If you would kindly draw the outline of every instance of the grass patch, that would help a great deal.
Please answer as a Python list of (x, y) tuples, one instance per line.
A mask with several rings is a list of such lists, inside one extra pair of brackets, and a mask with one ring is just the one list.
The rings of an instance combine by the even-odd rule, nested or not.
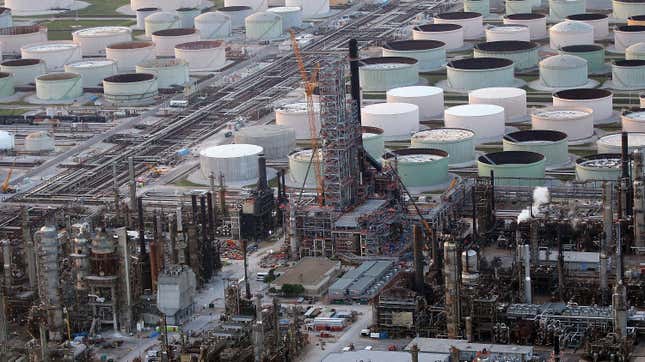
[(100, 16), (123, 15), (115, 11), (120, 7), (128, 4), (131, 2), (128, 0), (84, 0), (92, 5), (78, 11), (78, 16)]
[(194, 183), (185, 178), (175, 182), (174, 185), (181, 187), (206, 187), (203, 185)]
[(56, 20), (44, 22), (42, 24), (48, 26), (48, 40), (72, 40), (72, 32), (80, 29), (93, 27), (106, 26), (130, 26), (136, 22), (132, 20), (125, 19), (121, 20)]
[(14, 116), (21, 115), (25, 114), (28, 110), (24, 109), (6, 109), (0, 108), (0, 116)]

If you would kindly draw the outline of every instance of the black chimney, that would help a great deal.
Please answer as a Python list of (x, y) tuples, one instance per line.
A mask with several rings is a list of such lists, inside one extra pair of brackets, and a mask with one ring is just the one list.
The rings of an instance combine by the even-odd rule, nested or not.
[(139, 252), (142, 256), (146, 254), (145, 238), (144, 212), (143, 207), (143, 200), (140, 196), (137, 200), (138, 223), (139, 233)]
[(257, 187), (258, 190), (263, 190), (267, 189), (268, 185), (267, 181), (266, 160), (264, 154), (262, 154), (258, 157), (259, 177)]

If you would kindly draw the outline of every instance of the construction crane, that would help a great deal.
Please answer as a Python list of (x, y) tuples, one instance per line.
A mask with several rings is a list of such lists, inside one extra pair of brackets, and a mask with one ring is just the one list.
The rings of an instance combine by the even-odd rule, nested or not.
[(15, 189), (14, 188), (10, 186), (10, 182), (13, 171), (13, 167), (11, 167), (8, 172), (6, 177), (0, 188), (3, 194), (4, 193), (14, 193)]
[(324, 202), (324, 181), (321, 169), (321, 158), (319, 144), (319, 133), (316, 120), (316, 113), (313, 99), (313, 95), (317, 85), (317, 78), (320, 66), (316, 66), (309, 76), (306, 69), (301, 51), (294, 30), (289, 30), (293, 49), (297, 62), (299, 70), (304, 86), (307, 104), (308, 122), (311, 137), (312, 160), (311, 165), (314, 169), (316, 180), (316, 192), (318, 204), (322, 206)]

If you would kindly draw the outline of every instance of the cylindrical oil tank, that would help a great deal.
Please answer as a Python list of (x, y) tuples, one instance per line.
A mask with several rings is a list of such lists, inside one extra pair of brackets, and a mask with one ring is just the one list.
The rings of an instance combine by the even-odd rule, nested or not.
[(645, 41), (645, 25), (624, 25), (618, 27), (614, 29), (614, 42), (615, 50), (619, 52), (623, 52), (630, 46)]
[(30, 133), (25, 137), (24, 144), (24, 151), (32, 153), (39, 153), (50, 152), (55, 150), (55, 140), (53, 135), (45, 131), (39, 131)]
[(36, 94), (39, 99), (50, 101), (68, 101), (80, 97), (83, 93), (83, 89), (81, 76), (79, 74), (62, 72), (60, 73), (50, 73), (43, 75), (37, 77), (35, 81), (36, 85)]
[(624, 21), (633, 16), (645, 15), (645, 0), (612, 0), (613, 18), (619, 19)]
[(329, 0), (285, 0), (285, 6), (290, 7), (298, 7), (302, 8), (304, 18), (317, 18), (325, 15), (330, 12), (330, 5)]
[(557, 21), (564, 20), (567, 16), (575, 14), (580, 14), (586, 11), (586, 0), (549, 0), (549, 16), (553, 21)]
[(550, 130), (559, 131), (565, 133), (568, 137), (568, 142), (575, 142), (588, 139), (593, 136), (594, 131), (593, 114), (593, 110), (589, 108), (577, 107), (546, 107), (533, 110), (531, 117), (532, 130)]
[(454, 24), (461, 25), (463, 28), (464, 39), (469, 40), (478, 39), (484, 36), (483, 18), (482, 14), (475, 12), (450, 12), (444, 13), (437, 14), (434, 18), (434, 24)]
[(154, 13), (146, 17), (144, 21), (145, 23), (145, 33), (146, 37), (151, 38), (155, 32), (162, 30), (181, 28), (181, 22), (179, 17), (176, 13), (164, 11)]
[(559, 52), (563, 55), (577, 56), (587, 61), (587, 65), (588, 73), (593, 74), (604, 73), (608, 71), (607, 66), (605, 63), (605, 50), (601, 45), (595, 44), (588, 44), (586, 45), (573, 45), (561, 47)]
[[(622, 149), (622, 135), (620, 132), (614, 133), (607, 134), (599, 138), (596, 142), (597, 149), (599, 154), (608, 153), (616, 153), (620, 154)], [(630, 132), (628, 135), (628, 150), (630, 154), (636, 151), (643, 153), (645, 152), (645, 133), (635, 132)]]
[(81, 75), (83, 87), (88, 88), (94, 88), (102, 86), (103, 79), (117, 73), (117, 66), (115, 61), (107, 59), (87, 59), (65, 65), (65, 72), (70, 73), (75, 73)]
[[(312, 188), (316, 186), (316, 180), (313, 159), (313, 151), (310, 149), (296, 151), (288, 155), (288, 160), (289, 170), (288, 174), (290, 182), (296, 187), (302, 187), (303, 185), (308, 188)], [(317, 155), (320, 161), (318, 162), (322, 163), (322, 152), (319, 151)], [(322, 166), (321, 171), (322, 173)]]
[(513, 86), (514, 82), (514, 68), (513, 61), (506, 59), (485, 57), (487, 58), (468, 58), (450, 61), (447, 65), (447, 84), (449, 88), (461, 91), (468, 91), (480, 88), (495, 86), (504, 87)]
[(200, 41), (200, 36), (199, 31), (195, 29), (178, 28), (176, 29), (169, 29), (156, 31), (152, 35), (152, 40), (155, 45), (155, 52), (158, 57), (174, 57), (174, 48), (179, 44)]
[(632, 108), (627, 110), (623, 111), (621, 118), (622, 130), (624, 132), (645, 132), (645, 108)]
[(411, 148), (429, 148), (443, 150), (449, 154), (449, 165), (455, 167), (466, 165), (473, 162), (475, 158), (475, 134), (472, 130), (456, 128), (438, 128), (436, 129), (421, 131), (412, 136), (411, 143)]
[(586, 60), (580, 57), (572, 55), (555, 55), (543, 59), (539, 64), (539, 70), (540, 82), (545, 86), (552, 88), (573, 88), (583, 86), (588, 83), (588, 69)]
[(0, 98), (12, 96), (15, 92), (15, 83), (13, 75), (10, 73), (0, 72)]
[(229, 16), (231, 19), (231, 23), (233, 28), (241, 28), (245, 26), (245, 19), (249, 16), (254, 12), (252, 8), (248, 6), (233, 6), (227, 7), (220, 8), (215, 12), (220, 14)]
[(568, 154), (568, 140), (567, 135), (563, 132), (552, 130), (525, 130), (508, 133), (503, 137), (503, 151), (525, 151), (538, 153), (545, 156), (545, 166), (550, 167), (562, 165), (567, 163), (569, 159)]
[(407, 149), (401, 149), (389, 152), (384, 155), (383, 159), (386, 166), (396, 170), (401, 179), (401, 182), (408, 188), (418, 188), (438, 186), (444, 184), (449, 181), (448, 167), (449, 157), (448, 153), (442, 150), (425, 148), (409, 148)]
[(385, 150), (383, 133), (384, 133), (383, 129), (376, 127), (362, 126), (362, 139), (363, 147), (367, 153), (375, 160), (380, 160), (383, 155)]
[(28, 0), (4, 0), (4, 6), (11, 9), (16, 13), (22, 14), (26, 14), (43, 12), (47, 12), (53, 9), (67, 9), (71, 6), (73, 2), (69, 0), (44, 0), (40, 1)]
[[(281, 106), (276, 108), (275, 111), (276, 124), (294, 129), (296, 133), (296, 139), (302, 140), (303, 139), (311, 139), (311, 131), (309, 125), (307, 109), (307, 103), (294, 103)], [(320, 132), (321, 125), (319, 116), (318, 115), (320, 111), (320, 107), (318, 103), (314, 103), (314, 112), (316, 115), (316, 120), (315, 124), (316, 128), (316, 135)]]
[(416, 59), (405, 57), (376, 57), (374, 58), (365, 58), (361, 60), (361, 64), (359, 69), (361, 89), (365, 92), (384, 92), (390, 89), (400, 87), (415, 85), (419, 80), (418, 68)]
[(230, 16), (217, 12), (208, 12), (195, 17), (195, 27), (199, 32), (202, 39), (222, 39), (230, 37), (232, 32), (232, 21)]
[(576, 179), (579, 181), (615, 181), (619, 179), (621, 172), (621, 157), (620, 153), (602, 153), (604, 154), (599, 154), (582, 157), (576, 160), (576, 165), (575, 169), (576, 173)]
[(160, 8), (154, 7), (146, 7), (142, 8), (136, 9), (136, 24), (135, 28), (139, 30), (145, 30), (145, 18), (153, 14), (154, 13), (162, 11)]
[(154, 103), (155, 99), (158, 94), (158, 86), (157, 79), (154, 74), (140, 73), (125, 73), (115, 75), (104, 79), (103, 83), (104, 93), (106, 100), (115, 105), (122, 106), (140, 106)]
[(411, 86), (407, 87), (394, 88), (387, 91), (386, 98), (388, 103), (407, 103), (417, 105), (419, 108), (419, 120), (429, 120), (441, 118), (444, 108), (444, 90), (438, 87), (422, 86)]
[(11, 150), (15, 148), (15, 138), (14, 134), (11, 133), (3, 130), (0, 130), (0, 150)]
[(21, 47), (27, 44), (35, 44), (45, 42), (47, 41), (47, 27), (36, 25), (30, 25), (28, 26), (15, 26), (4, 28), (0, 28), (0, 43), (2, 46), (2, 55), (5, 56), (11, 55), (16, 56), (21, 54)]
[(210, 71), (222, 69), (226, 64), (226, 57), (225, 44), (223, 41), (215, 40), (203, 40), (201, 41), (179, 44), (175, 48), (175, 58), (179, 60), (183, 60), (187, 62), (191, 71)]
[(501, 106), (504, 110), (506, 123), (524, 122), (527, 117), (527, 95), (526, 91), (520, 88), (504, 87), (491, 87), (489, 88), (483, 88), (470, 91), (468, 95), (469, 104), (489, 104)]
[(225, 182), (238, 182), (255, 181), (259, 175), (258, 162), (259, 155), (263, 153), (263, 148), (257, 145), (243, 144), (226, 144), (206, 148), (200, 151), (200, 169), (203, 176), (206, 178), (223, 174)]
[(268, 0), (224, 0), (224, 7), (242, 7), (240, 6), (250, 7), (254, 12), (258, 12), (267, 10), (268, 6)]
[(48, 71), (54, 71), (63, 70), (65, 64), (81, 60), (82, 56), (81, 49), (79, 45), (72, 42), (60, 41), (54, 41), (50, 42), (26, 45), (21, 48), (21, 58), (37, 59), (41, 59), (44, 61)]
[(641, 59), (645, 59), (645, 42), (640, 42), (642, 43), (637, 43), (630, 46), (625, 50), (625, 59), (630, 60)]
[(530, 40), (538, 40), (547, 38), (546, 17), (544, 14), (534, 13), (516, 13), (518, 14), (505, 15), (503, 19), (503, 23), (509, 25), (523, 25), (528, 27), (530, 35)]
[(502, 25), (490, 26), (486, 28), (486, 42), (505, 41), (522, 41), (526, 42), (530, 41), (530, 31), (528, 27), (524, 25), (518, 25), (511, 24), (507, 25)]
[(589, 108), (593, 109), (593, 114), (594, 124), (604, 124), (612, 121), (613, 111), (613, 94), (611, 91), (604, 89), (585, 89), (580, 88), (576, 89), (569, 89), (556, 92), (552, 95), (553, 101), (553, 106), (575, 106)]
[(634, 90), (645, 89), (645, 60), (641, 59), (635, 59), (633, 60), (617, 60), (612, 63), (612, 88), (619, 90)]
[(260, 125), (241, 128), (235, 135), (235, 143), (242, 144), (250, 144), (259, 146), (263, 148), (263, 152), (267, 159), (286, 159), (289, 154), (296, 148), (296, 132), (293, 128), (277, 125)]
[(478, 256), (476, 251), (471, 249), (461, 252), (462, 269), (464, 273), (478, 273), (479, 269), (478, 268)]
[(479, 43), (474, 46), (474, 58), (499, 58), (508, 59), (512, 61), (516, 71), (521, 71), (537, 67), (539, 59), (538, 50), (540, 46), (538, 43), (527, 41), (522, 41), (510, 40), (508, 41), (498, 41)]
[(541, 154), (533, 152), (523, 151), (503, 151), (485, 154), (479, 157), (477, 162), (478, 168), (478, 175), (481, 177), (490, 177), (492, 171), (494, 172), (495, 180), (495, 185), (522, 186), (527, 186), (532, 187), (544, 184), (545, 168), (545, 157)]
[(274, 13), (266, 12), (259, 12), (251, 15), (245, 19), (246, 39), (251, 40), (263, 41), (266, 40), (273, 40), (279, 38), (283, 35), (282, 17)]
[(627, 20), (627, 25), (645, 25), (645, 14), (641, 15), (636, 15), (630, 16)]
[(72, 33), (73, 41), (80, 45), (83, 56), (104, 56), (106, 47), (112, 44), (124, 42), (132, 40), (131, 29), (126, 27), (116, 26), (106, 26), (104, 27), (97, 27), (78, 30)]
[(505, 0), (505, 11), (506, 15), (530, 13), (532, 12), (534, 1), (532, 0)]
[(16, 60), (9, 60), (5, 61), (0, 64), (0, 71), (13, 74), (15, 85), (22, 86), (35, 83), (35, 78), (46, 73), (47, 72), (45, 64), (41, 59), (20, 59)]
[(188, 64), (186, 61), (179, 59), (155, 59), (140, 64), (136, 66), (136, 73), (144, 73), (153, 74), (156, 76), (159, 88), (170, 88), (176, 86), (184, 86), (189, 80), (189, 71)]
[(406, 57), (418, 60), (417, 67), (419, 72), (427, 72), (439, 69), (445, 65), (446, 61), (446, 50), (445, 43), (440, 41), (428, 40), (403, 40), (399, 41), (394, 41), (386, 43), (382, 48), (382, 53), (383, 57)]
[(362, 124), (366, 126), (377, 127), (383, 129), (383, 136), (386, 141), (393, 140), (406, 140), (419, 130), (419, 107), (413, 104), (405, 103), (378, 103), (365, 106), (361, 111)]
[(6, 7), (0, 7), (0, 29), (3, 28), (13, 27), (13, 22), (11, 9)]
[(133, 11), (136, 11), (137, 9), (149, 7), (158, 7), (165, 11), (174, 11), (181, 8), (188, 8), (199, 7), (201, 3), (201, 0), (130, 0), (130, 6)]
[(463, 12), (474, 12), (482, 14), (483, 17), (486, 17), (490, 15), (490, 0), (463, 0)]
[(468, 104), (464, 105), (454, 106), (446, 109), (444, 113), (444, 125), (448, 128), (462, 128), (471, 130), (475, 132), (475, 140), (476, 144), (495, 142), (499, 142), (502, 138), (505, 132), (505, 115), (504, 108), (498, 105), (482, 104)]
[(641, 93), (639, 97), (640, 99), (640, 106), (643, 108), (645, 108), (645, 93)]
[(274, 13), (278, 15), (282, 18), (283, 32), (285, 32), (292, 28), (299, 28), (302, 26), (303, 14), (301, 7), (275, 7), (269, 9), (268, 12)]
[(571, 45), (594, 44), (594, 39), (593, 26), (583, 22), (565, 21), (554, 25), (549, 29), (550, 43), (550, 47), (555, 50), (565, 46)]
[(201, 9), (194, 7), (183, 7), (176, 10), (176, 11), (180, 18), (180, 28), (193, 28), (195, 25), (195, 18), (201, 14)]
[(119, 72), (125, 72), (134, 70), (137, 64), (139, 64), (154, 59), (156, 55), (154, 42), (146, 41), (134, 41), (130, 42), (126, 42), (109, 45), (106, 49), (106, 58), (116, 61)]
[(566, 17), (566, 21), (576, 21), (585, 23), (591, 25), (593, 28), (594, 40), (602, 40), (606, 39), (609, 35), (609, 18), (607, 15), (599, 13), (582, 13), (580, 14), (573, 14)]
[(464, 45), (464, 30), (461, 25), (453, 24), (427, 24), (425, 25), (420, 25), (413, 28), (412, 35), (414, 40), (429, 40), (440, 41), (444, 43), (446, 51), (451, 51), (462, 48)]

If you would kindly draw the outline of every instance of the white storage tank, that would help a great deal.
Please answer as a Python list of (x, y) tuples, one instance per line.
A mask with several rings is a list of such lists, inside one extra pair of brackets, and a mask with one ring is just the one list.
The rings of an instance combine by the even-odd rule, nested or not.
[[(607, 134), (599, 138), (596, 142), (597, 149), (599, 154), (613, 153), (620, 154), (622, 149), (622, 135), (619, 131), (618, 133), (613, 133)], [(636, 152), (645, 153), (645, 133), (635, 132), (630, 132), (628, 135), (628, 151), (630, 154)]]
[(439, 119), (443, 116), (444, 106), (444, 90), (438, 87), (424, 86), (412, 86), (408, 87), (393, 88), (387, 91), (386, 96), (387, 103), (407, 103), (417, 105), (419, 108), (419, 119), (423, 121), (428, 120)]
[(330, 5), (329, 0), (285, 0), (285, 6), (290, 7), (299, 7), (303, 9), (303, 18), (317, 18), (326, 15), (330, 12)]
[(593, 28), (594, 40), (602, 40), (606, 39), (609, 35), (609, 18), (607, 15), (599, 13), (583, 13), (579, 14), (575, 14), (567, 16), (566, 19), (568, 21), (576, 21), (585, 23), (591, 25)]
[(222, 39), (230, 37), (232, 32), (232, 20), (230, 16), (217, 12), (208, 12), (195, 17), (195, 27), (199, 32), (202, 39)]
[(539, 40), (547, 38), (546, 15), (537, 13), (516, 13), (518, 14), (505, 15), (503, 18), (503, 23), (507, 25), (520, 25), (527, 26), (529, 30), (530, 36), (530, 40)]
[(504, 87), (491, 87), (489, 88), (483, 88), (470, 91), (468, 95), (469, 104), (490, 104), (500, 106), (504, 108), (506, 123), (513, 123), (526, 121), (528, 116), (527, 109), (527, 95), (526, 91), (520, 88)]
[(577, 107), (546, 107), (533, 110), (531, 117), (532, 130), (553, 130), (562, 132), (568, 135), (568, 142), (576, 142), (586, 140), (592, 137), (594, 133), (593, 110), (589, 108)]
[(81, 49), (79, 45), (72, 42), (60, 41), (53, 41), (49, 42), (26, 45), (21, 48), (21, 58), (40, 59), (44, 61), (48, 71), (54, 71), (63, 70), (65, 64), (72, 62), (81, 60), (82, 56)]
[(464, 39), (469, 40), (478, 39), (484, 36), (483, 18), (482, 14), (475, 12), (450, 12), (444, 13), (437, 14), (434, 18), (434, 24), (454, 24), (461, 25), (463, 28)]
[(625, 54), (625, 59), (630, 60), (641, 59), (645, 59), (645, 42), (640, 42), (642, 43), (637, 43), (630, 46), (626, 49)]
[(200, 169), (203, 176), (207, 179), (212, 175), (216, 176), (223, 174), (225, 181), (233, 183), (242, 182), (254, 183), (259, 175), (258, 162), (259, 155), (263, 153), (262, 147), (254, 145), (244, 144), (227, 144), (205, 148), (200, 151)]
[(645, 25), (645, 14), (643, 15), (636, 15), (630, 16), (627, 20), (627, 25)]
[(416, 188), (420, 189), (444, 186), (450, 179), (448, 168), (449, 156), (447, 152), (438, 149), (418, 148), (411, 148), (407, 149), (400, 149), (386, 153), (383, 158), (386, 167), (396, 170), (406, 188)]
[(624, 52), (630, 46), (641, 42), (645, 42), (645, 25), (624, 25), (618, 27), (614, 29), (614, 47), (617, 52)]
[(645, 108), (645, 93), (641, 93), (639, 97), (640, 97), (640, 106), (643, 108)]
[(233, 6), (229, 7), (225, 7), (217, 9), (216, 12), (217, 13), (231, 17), (231, 23), (233, 28), (243, 28), (245, 25), (245, 19), (249, 16), (254, 12), (252, 8), (248, 6)]
[[(309, 122), (307, 108), (307, 103), (294, 103), (281, 106), (275, 109), (276, 124), (292, 128), (296, 131), (296, 139), (300, 140), (311, 139), (311, 131), (309, 126)], [(319, 113), (320, 115), (320, 106), (318, 103), (314, 103), (314, 112), (316, 116), (316, 120), (315, 124), (316, 128), (316, 134), (319, 134), (321, 127)]]
[(29, 0), (4, 0), (4, 6), (13, 10), (16, 14), (25, 15), (30, 15), (34, 13), (47, 12), (51, 10), (58, 9), (69, 9), (73, 5), (73, 1), (69, 0), (43, 0), (39, 1)]
[(202, 0), (130, 0), (130, 8), (134, 11), (141, 8), (154, 7), (158, 7), (165, 11), (174, 11), (180, 8), (189, 8), (200, 7)]
[(12, 133), (2, 130), (0, 130), (0, 150), (4, 151), (9, 150), (11, 150), (15, 148), (15, 137)]
[(537, 67), (539, 59), (538, 50), (540, 46), (538, 43), (527, 41), (507, 40), (509, 41), (498, 41), (479, 43), (474, 46), (474, 58), (499, 58), (508, 59), (512, 61), (516, 71), (523, 71)]
[(268, 6), (268, 0), (224, 0), (224, 7), (250, 7), (254, 12), (258, 12), (267, 10)]
[(413, 28), (412, 35), (414, 40), (429, 40), (440, 41), (444, 43), (446, 51), (453, 51), (462, 48), (464, 45), (464, 31), (462, 25), (452, 24), (427, 24), (425, 25), (420, 25)]
[(277, 125), (259, 125), (242, 128), (235, 133), (235, 143), (242, 144), (250, 144), (262, 147), (265, 157), (270, 160), (281, 159), (287, 159), (287, 156), (296, 148), (296, 132), (293, 128)]
[(375, 160), (380, 160), (383, 155), (385, 151), (384, 139), (383, 134), (384, 133), (383, 129), (377, 127), (361, 126), (362, 136), (362, 141), (364, 150)]
[(555, 55), (543, 59), (539, 64), (539, 82), (546, 87), (557, 89), (562, 89), (580, 87), (585, 86), (588, 82), (588, 70), (587, 61), (583, 58), (572, 55)]
[(196, 42), (200, 40), (200, 35), (198, 29), (178, 28), (176, 29), (169, 29), (156, 31), (152, 35), (152, 41), (155, 45), (155, 52), (158, 57), (174, 57), (174, 49), (178, 44)]
[(495, 142), (499, 142), (502, 138), (505, 132), (505, 113), (503, 107), (497, 105), (483, 104), (466, 104), (447, 108), (444, 113), (444, 125), (448, 128), (462, 128), (471, 130), (475, 132), (476, 140), (476, 144)]
[(594, 39), (593, 26), (586, 23), (567, 21), (554, 24), (549, 30), (550, 42), (550, 47), (555, 50), (559, 49), (564, 46), (573, 45), (594, 44)]
[(247, 40), (253, 40), (257, 41), (272, 40), (279, 38), (283, 36), (283, 25), (281, 16), (274, 13), (266, 12), (259, 12), (251, 15), (245, 19), (246, 37)]
[(624, 132), (645, 132), (645, 108), (632, 108), (627, 110), (623, 111), (621, 118), (622, 130)]
[(55, 150), (55, 141), (54, 136), (50, 133), (43, 131), (38, 131), (36, 132), (30, 133), (25, 137), (24, 144), (24, 151), (31, 153), (42, 153), (51, 152)]
[(36, 94), (39, 99), (47, 101), (69, 101), (82, 96), (83, 92), (82, 80), (80, 74), (60, 72), (62, 73), (50, 73), (43, 75), (37, 77), (35, 81), (36, 85)]
[(468, 58), (450, 61), (447, 65), (447, 87), (457, 91), (468, 91), (480, 88), (495, 86), (506, 87), (515, 85), (513, 61), (508, 59), (488, 58)]
[(84, 88), (94, 88), (102, 86), (103, 79), (117, 73), (117, 66), (115, 61), (107, 59), (87, 59), (65, 65), (65, 72), (74, 73), (81, 75), (82, 83)]
[(11, 9), (6, 7), (0, 7), (0, 29), (3, 28), (13, 27), (13, 22)]
[(552, 21), (559, 21), (564, 20), (567, 16), (575, 14), (580, 14), (586, 11), (586, 0), (549, 0), (549, 16)]
[(179, 16), (173, 12), (163, 11), (161, 12), (156, 12), (146, 17), (144, 21), (145, 23), (145, 33), (146, 37), (151, 38), (155, 32), (162, 30), (181, 28), (181, 22)]
[(210, 71), (222, 69), (226, 64), (226, 57), (225, 44), (223, 41), (215, 40), (203, 40), (201, 41), (179, 44), (175, 48), (175, 58), (179, 60), (183, 60), (188, 63), (190, 71)]
[(140, 106), (154, 103), (155, 99), (158, 94), (158, 86), (157, 79), (154, 74), (142, 73), (126, 73), (115, 75), (104, 79), (103, 84), (105, 100), (113, 104), (119, 106)]
[(523, 151), (503, 151), (490, 153), (480, 156), (477, 161), (478, 169), (478, 175), (481, 177), (490, 177), (492, 171), (494, 173), (495, 181), (495, 185), (502, 185), (532, 187), (539, 186), (544, 184), (545, 168), (545, 157), (539, 153)]
[(161, 12), (161, 9), (156, 7), (143, 7), (145, 8), (140, 8), (136, 10), (136, 23), (135, 28), (139, 30), (145, 30), (145, 18), (157, 12)]
[(9, 60), (5, 61), (0, 64), (0, 71), (4, 72), (13, 74), (15, 84), (19, 86), (29, 85), (34, 83), (36, 77), (47, 73), (45, 63), (40, 59), (19, 59), (15, 60)]
[[(295, 151), (288, 156), (288, 161), (289, 169), (287, 182), (297, 188), (302, 187), (304, 183), (305, 188), (312, 188), (316, 187), (316, 174), (314, 168), (315, 163), (313, 163), (313, 152), (310, 148), (305, 150)], [(322, 154), (319, 150), (317, 156), (321, 165), (321, 173), (322, 171)]]
[(359, 69), (361, 89), (365, 92), (384, 92), (390, 89), (399, 87), (415, 85), (419, 80), (418, 68), (416, 59), (405, 57), (378, 57), (374, 58), (365, 58), (361, 60)]
[(490, 0), (463, 0), (463, 12), (474, 12), (482, 14), (483, 17), (488, 17), (490, 14)]
[(413, 135), (411, 142), (411, 148), (429, 148), (443, 150), (449, 154), (449, 166), (454, 167), (467, 166), (475, 161), (475, 132), (467, 129), (451, 128), (439, 128), (419, 132)]
[(159, 88), (171, 88), (177, 86), (183, 87), (187, 83), (189, 82), (189, 71), (188, 64), (186, 61), (179, 59), (155, 59), (140, 64), (136, 66), (136, 73), (144, 73), (153, 74), (156, 76)]
[(528, 27), (524, 25), (518, 25), (511, 24), (507, 25), (502, 25), (490, 26), (486, 28), (486, 42), (505, 41), (523, 41), (527, 42), (531, 39), (530, 35), (530, 31)]
[(503, 137), (503, 151), (525, 151), (538, 153), (545, 156), (545, 166), (548, 167), (560, 166), (565, 164), (569, 161), (568, 150), (568, 139), (567, 134), (559, 131), (551, 130), (525, 130), (508, 133)]
[(612, 73), (611, 88), (618, 90), (636, 90), (645, 89), (645, 60), (641, 59), (635, 59), (631, 60), (617, 60), (612, 63)]
[(283, 32), (285, 32), (289, 29), (302, 27), (303, 13), (301, 7), (275, 7), (268, 9), (268, 12), (274, 13), (278, 15), (282, 18)]
[(518, 14), (531, 13), (533, 8), (534, 0), (505, 0), (505, 11), (506, 15)]
[(383, 136), (386, 141), (395, 140), (406, 140), (419, 130), (419, 107), (413, 104), (405, 103), (378, 103), (365, 106), (362, 108), (361, 113), (362, 125), (367, 126), (380, 128), (384, 131)]
[(15, 92), (15, 83), (13, 75), (10, 73), (0, 72), (0, 98), (12, 96)]
[(383, 57), (406, 57), (418, 60), (417, 67), (419, 72), (428, 72), (437, 70), (444, 66), (446, 62), (446, 52), (445, 43), (439, 41), (429, 40), (401, 40), (386, 43), (382, 48), (382, 53)]
[(197, 8), (193, 7), (183, 7), (175, 10), (180, 18), (180, 28), (191, 28), (195, 27), (195, 18), (201, 14), (201, 10)]
[(599, 154), (582, 157), (576, 160), (576, 179), (579, 181), (615, 181), (619, 179), (621, 172), (621, 155), (617, 153), (608, 154), (605, 153)]
[(588, 74), (600, 74), (607, 73), (609, 69), (605, 61), (605, 50), (601, 45), (595, 44), (589, 44), (585, 45), (571, 45), (560, 48), (560, 54), (565, 55), (577, 56), (587, 61)]
[(80, 45), (83, 56), (104, 56), (106, 47), (112, 44), (124, 42), (132, 40), (131, 29), (126, 27), (116, 26), (106, 26), (104, 27), (97, 27), (78, 30), (72, 33), (73, 41)]
[(645, 15), (645, 0), (612, 0), (612, 6), (613, 12), (612, 17), (624, 21), (633, 16)]
[(136, 65), (153, 59), (156, 57), (155, 44), (149, 41), (133, 41), (121, 43), (113, 44), (106, 48), (106, 58), (116, 61), (119, 72), (125, 72), (135, 70)]
[(569, 89), (556, 92), (552, 95), (553, 101), (553, 106), (577, 106), (593, 109), (593, 114), (594, 124), (602, 124), (611, 123), (614, 117), (613, 108), (613, 93), (605, 89), (585, 89), (579, 88), (577, 89)]

